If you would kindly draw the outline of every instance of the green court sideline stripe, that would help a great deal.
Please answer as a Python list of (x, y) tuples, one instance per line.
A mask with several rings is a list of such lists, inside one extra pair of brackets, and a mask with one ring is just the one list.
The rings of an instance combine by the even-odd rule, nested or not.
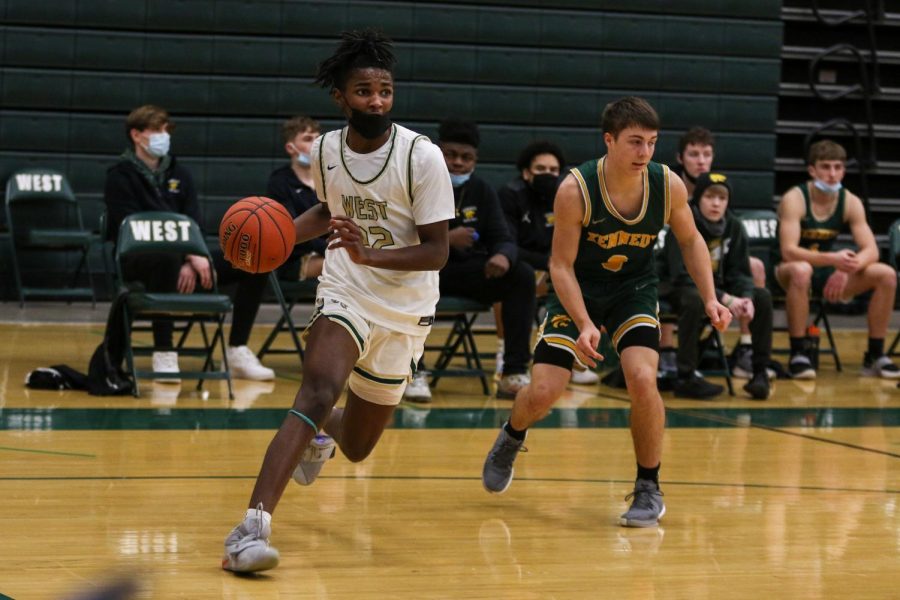
[(6, 446), (0, 446), (0, 451), (22, 452), (31, 453), (55, 455), (78, 457), (96, 458), (96, 454), (80, 453), (60, 451), (42, 450), (10, 447)]
[[(201, 408), (176, 409), (130, 408), (0, 408), (0, 431), (109, 431), (148, 430), (275, 430), (284, 420), (285, 408), (252, 408), (251, 409)], [(811, 407), (795, 408), (729, 407), (697, 409), (676, 409), (668, 407), (667, 412), (667, 427), (671, 429), (753, 427), (896, 457), (900, 455), (833, 440), (815, 430), (842, 427), (900, 427), (900, 407), (886, 408), (833, 408)], [(425, 410), (404, 405), (395, 411), (389, 426), (395, 429), (497, 429), (509, 415), (509, 408), (432, 408)], [(547, 429), (629, 428), (630, 406), (608, 408), (556, 408), (533, 427)], [(805, 428), (811, 433), (787, 431), (781, 428)], [(628, 404), (628, 399), (603, 394), (603, 396)]]
[[(861, 451), (900, 459), (900, 453), (896, 453), (843, 441), (826, 438), (810, 434), (785, 430), (780, 427), (752, 421), (752, 416), (755, 411), (751, 409), (741, 411), (751, 416), (751, 421), (742, 423), (731, 417), (708, 413), (702, 410), (697, 411), (672, 408), (666, 405), (666, 413), (680, 414), (692, 418), (730, 425), (737, 427), (751, 427), (780, 434), (787, 435)], [(849, 411), (858, 415), (866, 415), (874, 411), (881, 412), (885, 409), (848, 408), (834, 409), (810, 408), (799, 410), (809, 414), (816, 411), (831, 411), (832, 419), (831, 427), (862, 426), (866, 427), (879, 426), (896, 426), (896, 423), (888, 423), (875, 421), (852, 425), (842, 422), (842, 418), (835, 418), (835, 414), (844, 415)], [(631, 403), (631, 398), (616, 396), (605, 392), (598, 395), (616, 400)], [(785, 411), (793, 409), (773, 409)]]

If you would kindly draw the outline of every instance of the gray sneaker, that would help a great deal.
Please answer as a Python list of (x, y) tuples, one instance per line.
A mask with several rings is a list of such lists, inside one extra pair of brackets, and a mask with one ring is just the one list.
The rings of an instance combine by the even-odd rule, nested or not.
[(298, 484), (306, 486), (311, 485), (317, 477), (326, 461), (332, 458), (335, 454), (336, 445), (334, 441), (330, 436), (323, 434), (317, 434), (304, 451), (300, 461), (293, 474), (293, 478)]
[(751, 379), (753, 375), (753, 367), (752, 363), (753, 353), (751, 345), (747, 344), (738, 344), (735, 348), (732, 354), (733, 361), (732, 374), (735, 378)]
[(634, 491), (626, 497), (626, 501), (631, 499), (632, 503), (628, 511), (621, 515), (619, 524), (626, 527), (656, 527), (666, 511), (661, 492), (654, 481), (643, 479), (636, 479)]
[(524, 441), (517, 440), (508, 434), (502, 427), (500, 432), (491, 450), (487, 456), (483, 468), (482, 481), (486, 490), (492, 493), (503, 493), (508, 488), (512, 481), (514, 472), (513, 463), (518, 453), (527, 450), (523, 445)]
[(269, 538), (271, 534), (271, 516), (264, 512), (262, 504), (259, 504), (254, 514), (248, 514), (240, 524), (233, 529), (226, 539), (224, 545), (225, 552), (222, 561), (222, 568), (229, 571), (244, 573), (256, 572), (274, 568), (279, 563), (279, 552), (273, 547), (269, 546)]

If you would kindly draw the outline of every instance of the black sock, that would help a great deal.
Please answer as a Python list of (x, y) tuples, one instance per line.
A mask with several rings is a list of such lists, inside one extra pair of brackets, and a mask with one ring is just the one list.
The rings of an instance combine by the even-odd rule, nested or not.
[(790, 337), (790, 347), (791, 355), (795, 355), (804, 351), (806, 343), (806, 337)]
[(872, 359), (881, 357), (884, 353), (884, 338), (873, 338), (869, 337), (868, 340), (868, 354)]
[(654, 482), (658, 486), (658, 475), (660, 467), (660, 464), (652, 468), (648, 468), (644, 467), (637, 463), (637, 479), (641, 479), (650, 480)]
[(522, 430), (517, 430), (512, 427), (509, 421), (504, 424), (503, 428), (510, 436), (519, 441), (523, 441), (525, 439), (527, 428)]

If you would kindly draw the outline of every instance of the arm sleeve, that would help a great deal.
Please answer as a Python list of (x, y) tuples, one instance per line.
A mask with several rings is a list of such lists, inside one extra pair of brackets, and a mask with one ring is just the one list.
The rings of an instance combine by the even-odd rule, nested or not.
[(519, 246), (517, 247), (518, 255), (518, 260), (523, 261), (533, 267), (534, 269), (548, 271), (549, 269), (549, 254), (533, 251)]
[(497, 195), (493, 188), (485, 182), (482, 189), (482, 206), (486, 213), (483, 219), (479, 218), (479, 225), (483, 228), (481, 234), (485, 238), (483, 242), (488, 249), (491, 255), (502, 254), (508, 258), (513, 265), (518, 257), (518, 247), (510, 232)]
[(742, 225), (738, 223), (732, 227), (733, 231), (731, 247), (726, 258), (725, 273), (725, 291), (733, 295), (745, 298), (752, 298), (754, 286), (749, 263), (749, 244)]
[(419, 139), (414, 146), (410, 163), (412, 210), (416, 225), (423, 225), (453, 219), (455, 214), (453, 191), (445, 161), (438, 147), (426, 139)]
[(139, 193), (132, 189), (129, 179), (122, 173), (114, 169), (110, 169), (107, 174), (104, 190), (104, 199), (107, 215), (107, 239), (116, 241), (120, 224), (124, 218), (142, 209), (139, 203)]
[(498, 198), (511, 235), (517, 240), (519, 239), (518, 228), (521, 218), (519, 206), (516, 200), (516, 195), (514, 191), (505, 185), (497, 193)]
[(203, 223), (201, 209), (195, 185), (191, 174), (189, 170), (182, 168), (180, 174), (184, 191), (184, 204), (182, 212), (193, 219), (200, 226), (201, 232), (205, 228)]
[(272, 173), (269, 178), (266, 190), (266, 196), (279, 202), (286, 208), (294, 219), (299, 215), (293, 204), (291, 197), (291, 191), (285, 178), (277, 176), (276, 173)]

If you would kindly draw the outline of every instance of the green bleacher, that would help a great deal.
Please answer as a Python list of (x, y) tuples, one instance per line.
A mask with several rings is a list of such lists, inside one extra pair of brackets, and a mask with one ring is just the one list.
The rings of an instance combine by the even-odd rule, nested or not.
[[(782, 39), (779, 0), (557, 0), (550, 9), (539, 0), (500, 1), (474, 0), (464, 3), (385, 1), (179, 0), (135, 3), (100, 0), (55, 0), (52, 10), (33, 0), (0, 1), (0, 52), (0, 178), (5, 181), (12, 170), (33, 165), (60, 169), (68, 174), (89, 225), (100, 215), (105, 172), (125, 147), (124, 116), (139, 104), (156, 103), (169, 109), (177, 125), (172, 151), (192, 169), (203, 207), (203, 228), (212, 233), (222, 212), (238, 197), (263, 192), (269, 172), (284, 161), (278, 125), (291, 114), (306, 113), (320, 119), (328, 130), (342, 125), (328, 94), (311, 84), (316, 64), (333, 50), (339, 30), (377, 25), (396, 40), (398, 89), (393, 114), (396, 121), (434, 137), (439, 119), (453, 115), (477, 120), (483, 132), (478, 173), (497, 186), (515, 176), (514, 161), (520, 148), (536, 137), (559, 142), (573, 164), (603, 153), (598, 126), (603, 105), (625, 94), (642, 94), (659, 110), (663, 123), (656, 159), (672, 163), (679, 134), (691, 125), (706, 125), (717, 134), (716, 166), (732, 174), (738, 206), (770, 208), (774, 187), (775, 134)], [(6, 239), (0, 229), (0, 267), (8, 261)], [(9, 299), (13, 287), (3, 274), (0, 294)], [(56, 275), (52, 264), (40, 270), (48, 278)]]

